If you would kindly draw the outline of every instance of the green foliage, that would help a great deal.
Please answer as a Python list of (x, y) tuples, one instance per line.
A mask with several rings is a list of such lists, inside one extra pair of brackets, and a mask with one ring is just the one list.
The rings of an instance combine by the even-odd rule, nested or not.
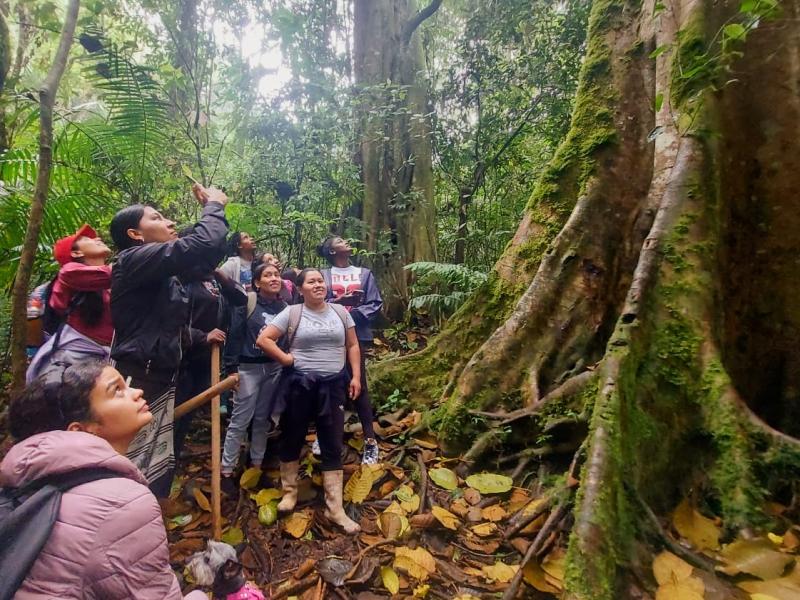
[(427, 312), (439, 323), (445, 318), (451, 315), (464, 303), (474, 290), (487, 281), (486, 273), (470, 269), (464, 265), (429, 262), (417, 262), (406, 266), (405, 269), (411, 272), (415, 277), (412, 294), (412, 298), (409, 304), (410, 310)]

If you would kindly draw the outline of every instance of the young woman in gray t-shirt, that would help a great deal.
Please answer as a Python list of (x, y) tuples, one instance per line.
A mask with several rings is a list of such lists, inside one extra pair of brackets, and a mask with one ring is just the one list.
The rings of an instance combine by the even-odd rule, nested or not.
[[(326, 517), (341, 527), (349, 534), (357, 533), (361, 528), (345, 514), (342, 505), (343, 475), (341, 457), (343, 443), (344, 403), (347, 398), (357, 398), (361, 392), (360, 353), (352, 317), (345, 311), (325, 302), (327, 290), (322, 274), (316, 269), (305, 269), (296, 277), (303, 304), (287, 308), (276, 316), (260, 334), (256, 343), (269, 356), (287, 368), (281, 386), (284, 391), (279, 455), (282, 487), (285, 494), (278, 506), (279, 512), (291, 512), (297, 503), (299, 459), (310, 421), (315, 421), (322, 454), (321, 466), (327, 508)], [(292, 317), (300, 310), (296, 330), (287, 333), (291, 345), (284, 352), (276, 342), (294, 325)], [(350, 375), (345, 367), (346, 362), (350, 368)]]

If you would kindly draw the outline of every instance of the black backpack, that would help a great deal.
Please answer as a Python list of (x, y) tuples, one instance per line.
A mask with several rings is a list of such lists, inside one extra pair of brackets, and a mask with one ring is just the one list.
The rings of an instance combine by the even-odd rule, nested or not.
[(63, 492), (82, 484), (101, 479), (123, 477), (119, 472), (101, 468), (86, 468), (38, 479), (20, 488), (0, 488), (0, 600), (11, 600), (26, 577), (48, 539), (58, 515)]

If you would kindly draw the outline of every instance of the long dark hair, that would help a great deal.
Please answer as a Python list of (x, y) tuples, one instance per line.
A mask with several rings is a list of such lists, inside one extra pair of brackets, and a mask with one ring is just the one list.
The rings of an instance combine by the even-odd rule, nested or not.
[(73, 422), (84, 422), (91, 419), (90, 394), (103, 370), (108, 365), (100, 361), (89, 359), (79, 363), (55, 362), (49, 366), (18, 395), (11, 400), (8, 416), (10, 432), (15, 439), (22, 440), (38, 433), (57, 430), (64, 430)]
[(111, 222), (109, 229), (111, 237), (117, 247), (121, 251), (130, 248), (141, 243), (131, 238), (127, 233), (129, 229), (137, 229), (144, 214), (145, 206), (141, 204), (135, 204), (122, 209), (116, 213)]

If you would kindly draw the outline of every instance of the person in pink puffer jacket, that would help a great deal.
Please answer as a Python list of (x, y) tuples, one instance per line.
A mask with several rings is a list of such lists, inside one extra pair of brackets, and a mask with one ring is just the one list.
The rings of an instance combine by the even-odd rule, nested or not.
[[(120, 477), (98, 480), (77, 486), (63, 494), (57, 520), (47, 542), (15, 596), (15, 600), (72, 599), (97, 598), (107, 599), (170, 600), (183, 598), (176, 578), (170, 567), (166, 534), (159, 506), (141, 472), (124, 456), (128, 444), (140, 429), (153, 420), (140, 390), (129, 388), (116, 369), (98, 362), (89, 361), (74, 365), (55, 364), (33, 382), (9, 407), (9, 423), (12, 434), (17, 441), (0, 465), (0, 487), (18, 487), (41, 477), (89, 467), (101, 467), (118, 472)], [(188, 594), (187, 600), (208, 600), (204, 593), (198, 591)]]

